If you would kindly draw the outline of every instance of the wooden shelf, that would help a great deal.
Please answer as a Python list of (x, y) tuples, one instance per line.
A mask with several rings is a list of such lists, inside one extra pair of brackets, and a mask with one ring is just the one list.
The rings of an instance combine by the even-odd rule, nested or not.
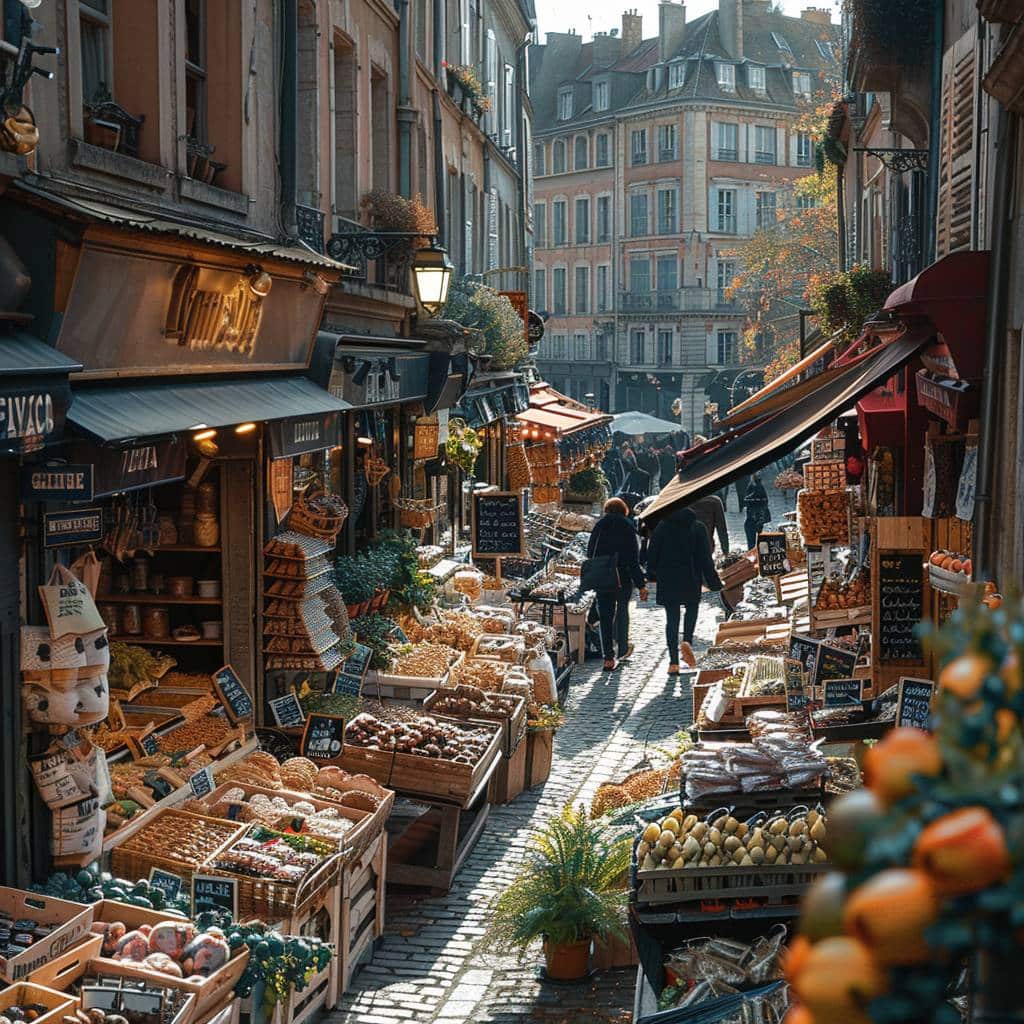
[(162, 647), (167, 646), (200, 647), (223, 647), (223, 639), (214, 640), (201, 638), (196, 640), (184, 641), (171, 638), (163, 639), (154, 639), (143, 636), (119, 635), (108, 638), (114, 642), (120, 642), (128, 644), (135, 644)]
[(219, 553), (223, 550), (220, 545), (210, 547), (206, 547), (194, 545), (164, 545), (154, 549), (156, 554), (165, 552), (174, 553)]
[(194, 605), (217, 606), (222, 605), (222, 598), (186, 597), (180, 597), (143, 593), (139, 594), (115, 594), (97, 595), (96, 600), (97, 604), (108, 603), (124, 603), (170, 605)]

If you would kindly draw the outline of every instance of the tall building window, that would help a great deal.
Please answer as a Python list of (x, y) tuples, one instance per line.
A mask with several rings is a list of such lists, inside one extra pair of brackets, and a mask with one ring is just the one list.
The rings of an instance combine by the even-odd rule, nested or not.
[(658, 189), (658, 234), (674, 234), (677, 230), (677, 211), (676, 192), (675, 188)]
[(609, 308), (609, 266), (600, 264), (597, 268), (596, 293), (596, 306), (598, 312), (606, 312)]
[(566, 167), (565, 143), (561, 140), (557, 140), (553, 143), (552, 152), (552, 173), (556, 174), (565, 173)]
[(669, 81), (668, 88), (671, 89), (681, 88), (684, 84), (685, 80), (686, 64), (682, 60), (669, 65)]
[(576, 244), (588, 244), (590, 240), (590, 202), (589, 198), (577, 198), (575, 202), (575, 238)]
[(516, 141), (515, 127), (516, 123), (515, 100), (515, 71), (512, 65), (505, 64), (503, 79), (503, 106), (501, 114), (502, 134), (501, 144), (507, 147), (515, 145)]
[(609, 135), (606, 133), (601, 133), (596, 136), (595, 147), (596, 145), (595, 166), (600, 167), (605, 167), (610, 166), (610, 154)]
[(717, 189), (717, 231), (725, 233), (736, 233), (737, 229), (736, 204), (736, 191), (732, 189)]
[(641, 237), (648, 234), (648, 195), (643, 192), (633, 192), (630, 197), (630, 232), (632, 237)]
[(575, 270), (575, 314), (585, 314), (589, 312), (589, 278), (590, 274), (589, 267), (583, 266), (577, 266)]
[(778, 49), (786, 53), (792, 54), (792, 50), (790, 45), (784, 36), (779, 33), (773, 32), (770, 34)]
[(756, 193), (756, 229), (763, 230), (773, 228), (776, 223), (776, 192), (760, 191)]
[(557, 99), (559, 120), (568, 120), (572, 118), (573, 114), (573, 92), (572, 88), (568, 88), (559, 90)]
[(563, 334), (555, 334), (552, 338), (552, 358), (563, 361), (566, 357), (566, 336)]
[(734, 123), (717, 123), (717, 145), (718, 149), (717, 158), (723, 161), (738, 161), (738, 125)]
[(590, 359), (589, 346), (589, 337), (587, 333), (583, 332), (577, 332), (574, 336), (574, 349), (573, 358), (577, 361), (587, 361)]
[(545, 155), (545, 147), (543, 143), (536, 143), (533, 150), (534, 156), (534, 171), (535, 175), (540, 176), (546, 174)]
[(811, 76), (809, 72), (803, 71), (794, 71), (792, 79), (794, 96), (798, 99), (808, 101), (811, 97)]
[(596, 242), (601, 243), (610, 241), (611, 235), (611, 228), (610, 224), (611, 212), (611, 200), (609, 196), (600, 196), (597, 198), (596, 217), (597, 221), (596, 230)]
[(534, 243), (536, 247), (542, 248), (546, 248), (548, 244), (546, 218), (546, 204), (542, 202), (538, 202), (534, 204), (533, 216), (534, 222)]
[(796, 141), (796, 160), (797, 166), (808, 167), (812, 165), (812, 143), (811, 136), (807, 133), (798, 131)]
[(632, 329), (630, 336), (630, 362), (634, 365), (643, 365), (646, 361), (646, 332), (642, 329)]
[(814, 208), (818, 205), (815, 197), (803, 194), (797, 194), (795, 198), (795, 205), (797, 209), (809, 209)]
[(735, 261), (719, 259), (717, 263), (717, 300), (719, 305), (728, 304), (727, 291), (731, 286), (736, 274), (736, 266)]
[(186, 34), (185, 69), (187, 134), (198, 142), (207, 142), (207, 93), (206, 50), (206, 0), (185, 0), (185, 22)]
[(537, 267), (534, 272), (534, 294), (532, 298), (535, 308), (542, 311), (547, 309), (546, 269)]
[[(91, 103), (114, 91), (111, 70), (111, 37), (110, 0), (79, 0), (82, 78), (82, 98), (84, 102)], [(197, 40), (197, 65), (206, 65), (201, 55), (202, 49), (199, 45), (201, 38), (199, 26), (201, 19), (197, 12), (195, 16)], [(187, 7), (191, 8), (196, 5), (190, 2)], [(193, 39), (190, 33), (189, 42)]]
[(776, 130), (774, 126), (755, 126), (755, 162), (761, 164), (774, 165), (776, 161)]
[(630, 292), (635, 295), (649, 294), (651, 290), (650, 267), (650, 259), (646, 256), (630, 258)]
[(552, 203), (553, 221), (553, 245), (558, 246), (562, 246), (566, 244), (567, 240), (567, 203), (563, 200), (557, 200)]
[(633, 166), (642, 165), (647, 163), (647, 129), (634, 129), (631, 134), (631, 162)]
[(565, 315), (567, 310), (566, 285), (566, 270), (563, 268), (555, 268), (552, 272), (552, 313), (556, 315)]
[(658, 292), (671, 292), (676, 290), (678, 286), (678, 262), (675, 255), (663, 255), (657, 257), (656, 266), (656, 283)]
[(671, 365), (673, 361), (673, 351), (674, 331), (671, 329), (659, 329), (657, 333), (657, 360), (659, 365)]
[(737, 361), (737, 331), (719, 330), (717, 334), (717, 365), (734, 365)]
[(667, 124), (658, 126), (658, 145), (659, 161), (672, 161), (678, 158), (677, 143), (677, 132), (675, 124)]
[(715, 66), (717, 83), (720, 89), (727, 91), (735, 91), (735, 65), (721, 62), (716, 62)]
[(602, 112), (607, 110), (610, 104), (609, 99), (610, 89), (608, 80), (603, 80), (594, 83), (593, 89), (594, 101), (593, 105), (596, 112)]
[(586, 136), (577, 136), (574, 143), (574, 170), (582, 170), (588, 167), (589, 152), (588, 151), (589, 143)]
[(765, 68), (761, 66), (748, 65), (747, 71), (749, 88), (756, 92), (763, 93), (766, 91)]

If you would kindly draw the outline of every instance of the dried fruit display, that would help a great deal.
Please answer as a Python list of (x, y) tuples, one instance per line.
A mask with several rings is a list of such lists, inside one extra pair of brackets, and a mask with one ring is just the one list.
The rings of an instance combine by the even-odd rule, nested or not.
[(817, 544), (824, 540), (833, 540), (844, 544), (849, 542), (849, 519), (850, 495), (846, 489), (813, 491), (804, 489), (798, 492), (797, 499), (798, 525), (805, 544)]
[(373, 750), (391, 751), (447, 760), (466, 765), (475, 764), (487, 750), (495, 734), (489, 729), (437, 720), (432, 716), (419, 716), (412, 722), (387, 722), (365, 713), (356, 717), (346, 728), (345, 743)]
[(815, 610), (845, 610), (870, 606), (871, 598), (869, 570), (865, 567), (857, 567), (847, 580), (837, 573), (831, 575), (822, 583), (815, 605)]

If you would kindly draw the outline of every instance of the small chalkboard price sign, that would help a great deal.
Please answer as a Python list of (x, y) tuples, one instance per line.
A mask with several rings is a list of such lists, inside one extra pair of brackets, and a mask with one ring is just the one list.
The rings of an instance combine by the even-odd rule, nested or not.
[(791, 658), (799, 661), (803, 669), (809, 677), (813, 677), (820, 641), (803, 635), (795, 634), (790, 637), (789, 653)]
[(847, 678), (837, 678), (824, 681), (824, 704), (825, 708), (836, 707), (860, 707), (863, 699), (863, 679)]
[(161, 891), (168, 902), (175, 900), (181, 892), (184, 882), (180, 876), (154, 867), (150, 869), (149, 880), (150, 887)]
[(786, 658), (784, 662), (785, 690), (787, 711), (804, 711), (810, 702), (806, 684), (808, 676), (799, 660), (792, 658)]
[(331, 688), (333, 693), (343, 695), (359, 696), (367, 673), (369, 669), (372, 656), (372, 648), (357, 643), (353, 652), (337, 669)]
[(881, 662), (899, 662), (919, 664), (923, 661), (922, 650), (914, 629), (922, 619), (924, 607), (924, 579), (922, 557), (918, 552), (896, 551), (879, 551), (878, 608), (877, 636), (878, 656)]
[(786, 534), (779, 532), (766, 532), (758, 534), (756, 547), (758, 558), (760, 576), (769, 578), (782, 576), (789, 572), (791, 567), (788, 557)]
[(192, 878), (192, 903), (193, 917), (204, 911), (224, 911), (230, 914), (233, 921), (238, 918), (238, 879), (197, 874)]
[(189, 786), (193, 794), (197, 799), (201, 799), (207, 796), (214, 791), (216, 785), (211, 767), (207, 765), (189, 777)]
[(312, 713), (308, 716), (300, 747), (301, 755), (315, 762), (329, 762), (341, 757), (343, 749), (346, 721), (344, 717), (320, 713)]
[(931, 703), (935, 688), (934, 681), (901, 676), (898, 686), (896, 721), (896, 728), (908, 727), (931, 731)]
[(232, 724), (237, 725), (239, 721), (250, 720), (254, 717), (254, 707), (251, 697), (233, 668), (229, 665), (225, 665), (213, 675), (214, 686)]
[(158, 755), (160, 751), (159, 744), (159, 738), (155, 732), (151, 732), (139, 737), (138, 744), (143, 756), (154, 756)]
[(830, 679), (846, 679), (852, 677), (857, 660), (857, 651), (831, 646), (823, 643), (819, 645), (813, 678), (814, 685), (820, 685)]
[(519, 492), (493, 492), (473, 495), (472, 540), (472, 557), (520, 557), (524, 552), (522, 503)]
[(276, 724), (279, 728), (285, 728), (301, 726), (305, 723), (305, 716), (295, 693), (289, 693), (269, 700), (269, 705)]

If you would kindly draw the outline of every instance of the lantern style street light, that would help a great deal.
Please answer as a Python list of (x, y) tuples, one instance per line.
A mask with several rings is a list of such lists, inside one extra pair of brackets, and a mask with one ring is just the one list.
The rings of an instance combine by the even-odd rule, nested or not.
[(417, 251), (412, 267), (415, 292), (417, 301), (431, 317), (437, 317), (445, 305), (454, 268), (445, 249), (435, 242)]

